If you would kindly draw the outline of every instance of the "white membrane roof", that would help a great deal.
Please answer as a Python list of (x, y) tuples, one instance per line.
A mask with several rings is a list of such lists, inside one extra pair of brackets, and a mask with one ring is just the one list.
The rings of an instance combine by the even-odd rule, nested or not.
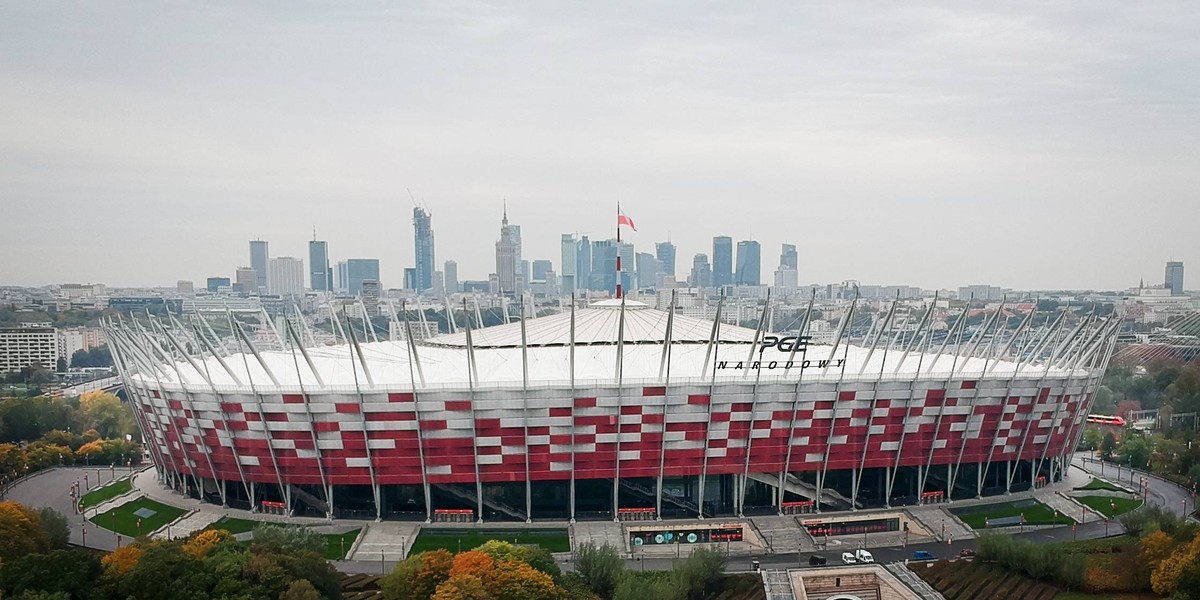
[[(298, 350), (259, 350), (262, 362), (252, 355), (225, 357), (223, 363), (212, 356), (164, 365), (155, 375), (145, 370), (137, 376), (153, 386), (156, 380), (201, 391), (211, 386), (247, 388), (252, 384), (260, 391), (278, 386), (293, 389), (302, 384), (306, 390), (370, 388), (509, 388), (581, 385), (614, 385), (618, 382), (661, 385), (664, 374), (674, 383), (805, 381), (978, 378), (987, 370), (990, 378), (1008, 379), (1016, 374), (1030, 378), (1088, 375), (1084, 370), (1046, 369), (1045, 365), (960, 357), (950, 354), (921, 353), (847, 346), (812, 345), (793, 356), (775, 347), (752, 346), (755, 331), (721, 323), (719, 345), (708, 344), (713, 322), (675, 316), (671, 344), (665, 346), (667, 312), (625, 304), (625, 344), (616, 344), (621, 311), (611, 305), (576, 310), (576, 345), (570, 345), (569, 313), (527, 321), (528, 346), (521, 348), (519, 322), (473, 331), (473, 359), (465, 344), (465, 333), (439, 336), (416, 345), (415, 361), (407, 341), (385, 341), (360, 344), (363, 359), (347, 344), (307, 349), (313, 369)], [(669, 355), (662, 373), (664, 350)]]

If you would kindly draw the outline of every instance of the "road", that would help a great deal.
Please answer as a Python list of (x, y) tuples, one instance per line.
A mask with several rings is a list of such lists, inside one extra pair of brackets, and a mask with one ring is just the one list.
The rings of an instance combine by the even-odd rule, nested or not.
[[(98, 469), (81, 467), (59, 467), (30, 478), (13, 486), (6, 498), (36, 507), (50, 507), (66, 515), (72, 524), (71, 543), (83, 545), (84, 518), (73, 512), (69, 489), (76, 480), (82, 483), (85, 473), (93, 485)], [(1067, 526), (1016, 533), (1017, 538), (1043, 543), (1091, 539), (1120, 534), (1123, 530), (1118, 521), (1094, 521), (1080, 525), (1074, 530)], [(1190, 492), (1169, 482), (1134, 469), (1132, 475), (1135, 489), (1143, 476), (1151, 480), (1146, 501), (1181, 515), (1194, 506)], [(932, 542), (904, 546), (870, 547), (876, 562), (891, 562), (911, 559), (915, 550), (927, 550), (938, 558), (955, 556), (964, 549), (975, 549), (975, 539), (955, 541), (951, 544)], [(753, 560), (757, 560), (762, 568), (780, 569), (806, 565), (810, 554), (783, 553), (757, 556), (730, 556), (728, 571), (749, 571)], [(372, 573), (389, 572), (395, 566), (395, 561), (334, 561), (337, 569), (350, 573)], [(111, 551), (117, 546), (117, 535), (87, 522), (87, 546)], [(651, 556), (644, 559), (636, 557), (627, 561), (627, 567), (633, 570), (669, 570), (677, 560), (672, 556)], [(1118, 472), (1127, 486), (1131, 475), (1130, 469), (1107, 464), (1103, 468), (1103, 475), (1112, 479)], [(1101, 465), (1091, 461), (1084, 463), (1078, 455), (1074, 463), (1090, 473), (1101, 474)], [(840, 549), (815, 553), (826, 557), (829, 566), (840, 564)], [(99, 473), (107, 483), (111, 477), (111, 469), (102, 468)], [(562, 568), (571, 569), (570, 561), (563, 561)]]
[[(77, 480), (83, 489), (85, 475), (93, 490), (98, 476), (106, 483), (112, 480), (114, 472), (117, 478), (128, 474), (128, 470), (105, 467), (79, 467), (60, 467), (43, 471), (11, 487), (5, 495), (5, 500), (12, 500), (36, 508), (51, 508), (66, 516), (71, 525), (71, 544), (111, 551), (117, 547), (118, 535), (84, 520), (83, 516), (76, 514), (70, 492), (72, 486)], [(120, 536), (122, 544), (129, 542), (128, 536)], [(86, 526), (86, 544), (84, 544), (84, 530)]]

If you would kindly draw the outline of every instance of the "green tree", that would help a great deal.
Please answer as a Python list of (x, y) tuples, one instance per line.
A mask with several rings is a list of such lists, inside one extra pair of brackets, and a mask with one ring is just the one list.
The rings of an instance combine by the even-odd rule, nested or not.
[(307, 552), (322, 554), (325, 548), (325, 540), (321, 535), (306, 528), (298, 527), (284, 527), (272, 525), (259, 525), (253, 532), (253, 544), (274, 552), (288, 554)]
[(62, 550), (67, 549), (69, 544), (70, 528), (68, 520), (60, 513), (50, 508), (43, 508), (39, 514), (41, 527), (48, 537), (51, 549)]
[(135, 430), (133, 417), (128, 406), (124, 405), (116, 395), (102, 392), (91, 392), (81, 395), (80, 402), (85, 428), (96, 430), (102, 438), (123, 438), (127, 434), (131, 434)]
[(39, 591), (53, 593), (65, 593), (74, 598), (88, 598), (91, 594), (94, 582), (100, 575), (100, 565), (98, 560), (85, 552), (77, 550), (56, 550), (45, 554), (29, 554), (12, 561), (6, 561), (0, 573), (0, 583), (7, 594), (19, 594), (26, 591)]
[(680, 591), (675, 589), (670, 572), (659, 572), (641, 573), (627, 572), (621, 579), (614, 592), (613, 600), (677, 600), (682, 598)]
[(726, 561), (723, 553), (704, 547), (696, 547), (688, 558), (676, 566), (672, 573), (673, 587), (681, 600), (705, 600), (707, 593), (716, 588), (717, 581), (722, 576)]
[(300, 579), (289, 584), (287, 590), (279, 596), (280, 600), (322, 600), (322, 596), (310, 582), (306, 579)]
[(575, 571), (582, 577), (592, 591), (601, 598), (607, 600), (612, 598), (617, 584), (625, 570), (624, 562), (613, 547), (607, 545), (597, 546), (589, 542), (578, 548), (574, 554)]
[(1082, 448), (1090, 450), (1098, 449), (1101, 445), (1103, 440), (1103, 434), (1095, 427), (1090, 427), (1085, 430), (1082, 440)]
[(1116, 410), (1116, 399), (1113, 390), (1103, 384), (1096, 389), (1091, 410), (1093, 414), (1113, 415)]
[(1116, 439), (1111, 431), (1106, 431), (1103, 436), (1100, 446), (1101, 455), (1106, 460), (1111, 459), (1117, 446)]

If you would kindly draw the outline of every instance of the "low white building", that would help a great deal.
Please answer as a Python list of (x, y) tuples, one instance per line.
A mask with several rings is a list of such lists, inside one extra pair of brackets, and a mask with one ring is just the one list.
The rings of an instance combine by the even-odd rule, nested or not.
[(55, 369), (58, 356), (58, 342), (57, 331), (48, 323), (26, 323), (16, 327), (0, 328), (0, 373), (14, 372), (31, 365), (38, 365), (51, 370)]

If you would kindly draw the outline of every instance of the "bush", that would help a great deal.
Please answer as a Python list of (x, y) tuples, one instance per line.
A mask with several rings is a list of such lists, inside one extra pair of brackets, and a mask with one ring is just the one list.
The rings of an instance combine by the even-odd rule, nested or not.
[(625, 570), (625, 564), (614, 548), (606, 544), (598, 547), (589, 542), (578, 548), (574, 554), (575, 570), (583, 579), (594, 594), (606, 600), (613, 598), (614, 591)]

